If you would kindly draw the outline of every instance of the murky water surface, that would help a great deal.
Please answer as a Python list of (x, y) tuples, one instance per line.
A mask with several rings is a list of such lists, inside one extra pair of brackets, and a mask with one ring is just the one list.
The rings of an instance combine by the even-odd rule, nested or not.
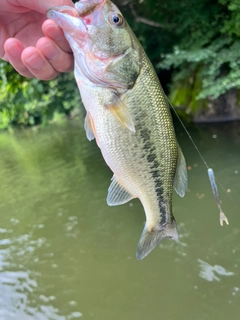
[(68, 125), (54, 126), (45, 130), (2, 133), (0, 137), (0, 320), (39, 320), (89, 319), (104, 320), (174, 320), (224, 320), (239, 319), (240, 305), (240, 123), (230, 123), (189, 128), (190, 132), (209, 165), (214, 168), (216, 176), (228, 193), (219, 188), (223, 209), (231, 225), (223, 227), (219, 226), (218, 210), (211, 192), (206, 169), (182, 129), (177, 129), (177, 136), (186, 157), (189, 173), (189, 191), (183, 200), (175, 194), (173, 201), (173, 210), (179, 227), (180, 239), (176, 242), (165, 240), (143, 261), (136, 261), (135, 252), (145, 219), (142, 207), (138, 199), (119, 207), (108, 207), (105, 199), (112, 174), (105, 164), (95, 143), (87, 141), (82, 125), (71, 121)]

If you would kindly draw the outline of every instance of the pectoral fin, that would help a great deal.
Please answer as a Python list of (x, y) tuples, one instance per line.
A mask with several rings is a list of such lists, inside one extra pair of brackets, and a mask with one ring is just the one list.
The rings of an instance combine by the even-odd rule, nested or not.
[(135, 132), (135, 128), (133, 120), (131, 115), (127, 107), (126, 106), (117, 95), (115, 95), (112, 103), (108, 105), (106, 105), (106, 108), (120, 121), (123, 126), (130, 130), (130, 131)]
[(115, 176), (113, 174), (112, 181), (108, 190), (107, 203), (110, 206), (120, 205), (125, 203), (129, 201), (135, 197), (124, 188), (119, 182)]
[(90, 141), (94, 139), (95, 138), (94, 134), (94, 130), (92, 126), (92, 124), (91, 117), (89, 113), (87, 113), (85, 119), (84, 124), (84, 128), (86, 132), (87, 139)]
[(173, 186), (176, 192), (182, 197), (184, 196), (187, 189), (188, 184), (187, 171), (185, 159), (180, 147), (178, 145), (178, 159), (176, 171), (175, 176), (173, 182)]

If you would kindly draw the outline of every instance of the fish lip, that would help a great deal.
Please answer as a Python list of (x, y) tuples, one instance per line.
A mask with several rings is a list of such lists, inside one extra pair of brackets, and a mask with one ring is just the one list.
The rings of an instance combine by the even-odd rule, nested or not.
[(77, 17), (79, 16), (77, 11), (74, 7), (66, 6), (53, 6), (55, 7), (51, 7), (47, 12), (47, 18), (51, 19), (55, 19), (55, 17), (59, 14), (68, 14), (68, 15)]
[(80, 30), (85, 32), (87, 31), (87, 27), (86, 25), (79, 15), (79, 14), (75, 7), (67, 6), (54, 6), (47, 11), (47, 18), (52, 20), (65, 31), (68, 33), (70, 33), (67, 31), (76, 28), (80, 28)]

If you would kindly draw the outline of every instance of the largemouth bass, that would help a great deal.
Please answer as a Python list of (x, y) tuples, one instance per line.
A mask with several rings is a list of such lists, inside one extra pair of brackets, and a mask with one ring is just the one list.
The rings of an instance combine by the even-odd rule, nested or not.
[(134, 198), (139, 198), (144, 208), (146, 216), (146, 223), (137, 248), (137, 259), (143, 259), (163, 238), (178, 239), (178, 234), (176, 224), (172, 212), (172, 195), (173, 187), (180, 196), (184, 196), (187, 186), (187, 173), (185, 159), (177, 142), (167, 100), (152, 65), (142, 47), (117, 7), (110, 0), (85, 0), (75, 3), (75, 7), (64, 6), (51, 8), (47, 14), (48, 18), (52, 19), (62, 28), (74, 54), (75, 62), (75, 76), (80, 92), (82, 100), (87, 112), (85, 122), (86, 135), (89, 140), (95, 139), (107, 164), (114, 173), (108, 192), (107, 202), (110, 206), (123, 204)]

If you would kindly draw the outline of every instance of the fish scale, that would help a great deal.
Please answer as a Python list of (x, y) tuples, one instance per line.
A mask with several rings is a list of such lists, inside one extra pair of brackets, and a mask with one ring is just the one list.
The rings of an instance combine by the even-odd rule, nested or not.
[[(73, 51), (75, 60), (75, 75), (83, 102), (87, 112), (85, 127), (88, 139), (91, 140), (95, 137), (106, 163), (114, 173), (108, 192), (107, 201), (108, 205), (116, 205), (123, 204), (134, 198), (139, 198), (144, 208), (146, 217), (146, 223), (139, 242), (137, 252), (137, 258), (142, 259), (164, 238), (177, 239), (178, 235), (176, 224), (172, 212), (172, 199), (173, 185), (179, 196), (184, 196), (187, 186), (187, 174), (185, 160), (177, 142), (171, 116), (166, 98), (154, 69), (143, 49), (118, 9), (112, 2), (107, 0), (98, 1), (86, 0), (81, 2), (81, 6), (76, 3), (75, 8), (55, 7), (49, 11), (48, 17), (53, 19), (62, 28)], [(91, 12), (86, 16), (85, 4), (91, 7)], [(76, 37), (76, 29), (81, 39), (81, 43)], [(101, 27), (101, 33), (96, 32)]]

